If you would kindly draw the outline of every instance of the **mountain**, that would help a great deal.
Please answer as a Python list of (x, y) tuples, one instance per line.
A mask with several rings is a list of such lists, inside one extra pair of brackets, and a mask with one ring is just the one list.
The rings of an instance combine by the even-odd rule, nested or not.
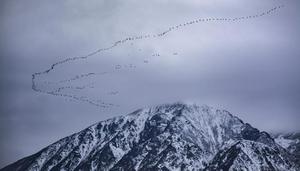
[(160, 170), (164, 171), (171, 170), (260, 170), (299, 170), (299, 166), (294, 155), (280, 145), (279, 146), (268, 133), (262, 132), (229, 113), (228, 111), (216, 109), (211, 107), (186, 104), (182, 103), (173, 103), (138, 110), (125, 116), (121, 116), (106, 120), (93, 125), (79, 132), (55, 142), (37, 153), (22, 159), (0, 170), (2, 171), (27, 170), (102, 170), (120, 171), (123, 170), (127, 171), (136, 170)]
[(297, 162), (300, 163), (300, 133), (278, 133), (280, 134), (276, 134), (272, 135), (275, 140), (275, 142), (287, 150), (297, 158)]

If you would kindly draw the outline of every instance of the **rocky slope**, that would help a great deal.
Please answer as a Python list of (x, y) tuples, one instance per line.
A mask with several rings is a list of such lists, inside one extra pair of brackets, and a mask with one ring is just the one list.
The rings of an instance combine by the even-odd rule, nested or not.
[(260, 131), (224, 110), (220, 110), (205, 106), (190, 105), (182, 103), (176, 103), (174, 104), (164, 105), (138, 110), (130, 114), (102, 121), (68, 137), (64, 138), (34, 154), (18, 161), (0, 170), (2, 171), (25, 170), (113, 170), (117, 171), (122, 170), (239, 170), (299, 170), (295, 156), (273, 140), (268, 133)]
[(300, 133), (279, 133), (281, 134), (277, 134), (273, 135), (275, 142), (287, 150), (297, 158), (297, 162), (300, 163)]

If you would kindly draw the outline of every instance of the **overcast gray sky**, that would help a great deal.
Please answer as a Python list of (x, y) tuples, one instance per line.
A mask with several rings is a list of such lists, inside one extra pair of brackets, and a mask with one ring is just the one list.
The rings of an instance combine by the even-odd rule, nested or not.
[[(299, 47), (300, 41), (299, 31), (300, 27), (300, 2), (296, 0), (201, 0), (126, 0), (93, 0), (89, 1), (73, 0), (53, 0), (49, 1), (27, 0), (2, 0), (0, 6), (0, 46), (1, 64), (0, 71), (1, 81), (0, 90), (1, 96), (0, 133), (0, 167), (33, 153), (63, 137), (80, 130), (94, 123), (111, 117), (128, 113), (137, 108), (163, 103), (169, 103), (178, 101), (193, 102), (225, 109), (261, 130), (272, 131), (299, 131), (300, 112), (300, 51)], [(216, 21), (193, 24), (173, 31), (161, 37), (133, 41), (125, 43), (105, 52), (97, 54), (86, 60), (80, 60), (60, 65), (50, 72), (38, 77), (37, 83), (42, 90), (49, 91), (62, 86), (85, 87), (84, 89), (65, 89), (60, 92), (87, 99), (99, 100), (117, 105), (109, 108), (101, 108), (88, 103), (39, 93), (32, 90), (31, 74), (48, 69), (51, 65), (68, 57), (84, 56), (100, 48), (107, 47), (113, 43), (126, 37), (161, 33), (170, 27), (200, 18), (231, 18), (259, 14), (281, 4), (286, 6), (267, 15), (253, 19), (230, 22)], [(65, 83), (45, 84), (45, 81), (57, 82), (90, 72), (99, 74)], [(116, 70), (115, 66), (122, 66)]]

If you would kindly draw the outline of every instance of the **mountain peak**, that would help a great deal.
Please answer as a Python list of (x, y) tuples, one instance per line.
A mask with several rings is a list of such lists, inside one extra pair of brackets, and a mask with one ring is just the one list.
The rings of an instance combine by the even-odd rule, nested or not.
[[(224, 117), (233, 118), (243, 123), (243, 121), (238, 118), (239, 117), (234, 116), (229, 112), (225, 110), (221, 110), (204, 104), (205, 105), (199, 105), (195, 103), (177, 102), (173, 103), (170, 103), (153, 106), (146, 108), (139, 109), (129, 114), (130, 115), (139, 114), (141, 113), (153, 115), (154, 114), (163, 113), (169, 115), (187, 115), (192, 116), (190, 115), (195, 114), (195, 117), (198, 117), (202, 115), (210, 115), (216, 117)], [(196, 115), (198, 114), (199, 116)]]
[(186, 109), (199, 108), (206, 109), (208, 110), (213, 108), (209, 106), (204, 104), (202, 105), (196, 104), (198, 103), (184, 102), (179, 101), (177, 102), (171, 103), (167, 103), (154, 106), (150, 107), (152, 108), (163, 109)]
[(273, 139), (266, 132), (262, 132), (229, 113), (228, 111), (213, 108), (206, 105), (187, 104), (187, 103), (178, 102), (176, 103), (159, 105), (147, 108), (137, 110), (129, 114), (102, 121), (68, 137), (62, 139), (33, 155), (20, 160), (15, 163), (4, 168), (1, 170), (116, 170), (209, 170), (236, 169), (238, 170), (258, 168), (258, 170), (273, 169), (282, 170), (282, 168), (289, 170), (297, 170), (297, 166), (292, 161), (292, 156), (284, 149), (275, 143)]

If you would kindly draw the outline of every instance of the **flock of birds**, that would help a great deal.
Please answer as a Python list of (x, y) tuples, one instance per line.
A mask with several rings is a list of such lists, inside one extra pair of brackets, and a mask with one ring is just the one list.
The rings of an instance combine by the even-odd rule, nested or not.
[[(280, 5), (267, 10), (262, 12), (258, 14), (246, 16), (229, 18), (202, 18), (172, 26), (162, 32), (155, 34), (149, 34), (125, 38), (117, 41), (113, 43), (109, 46), (104, 48), (97, 49), (96, 51), (90, 53), (85, 56), (73, 57), (67, 58), (61, 61), (59, 61), (51, 65), (51, 67), (44, 71), (32, 74), (32, 89), (37, 92), (55, 96), (58, 96), (66, 98), (70, 100), (74, 100), (83, 102), (103, 108), (115, 107), (119, 105), (109, 103), (104, 100), (97, 100), (90, 98), (86, 96), (78, 96), (74, 94), (66, 93), (63, 91), (67, 90), (71, 90), (80, 91), (87, 88), (94, 88), (94, 83), (78, 86), (72, 85), (72, 82), (86, 78), (101, 75), (112, 74), (110, 73), (119, 72), (124, 68), (131, 69), (135, 69), (137, 66), (133, 64), (123, 65), (118, 64), (110, 71), (97, 73), (93, 72), (77, 75), (69, 78), (54, 82), (47, 81), (41, 82), (36, 80), (41, 76), (45, 76), (51, 72), (53, 72), (59, 64), (60, 65), (70, 63), (74, 61), (81, 60), (86, 60), (95, 55), (105, 51), (110, 51), (116, 47), (129, 42), (133, 42), (137, 40), (156, 38), (159, 38), (165, 36), (169, 33), (176, 30), (199, 23), (210, 22), (238, 22), (240, 21), (254, 19), (268, 15), (278, 10), (285, 5)], [(58, 87), (53, 90), (46, 89), (44, 85), (50, 85), (55, 84), (57, 85), (64, 84), (68, 84), (70, 85)], [(120, 92), (116, 90), (106, 93), (110, 95), (116, 95)], [(149, 63), (149, 59), (144, 59), (143, 61), (144, 65)], [(158, 53), (150, 55), (158, 57), (161, 55)], [(172, 55), (179, 55), (175, 51)]]

